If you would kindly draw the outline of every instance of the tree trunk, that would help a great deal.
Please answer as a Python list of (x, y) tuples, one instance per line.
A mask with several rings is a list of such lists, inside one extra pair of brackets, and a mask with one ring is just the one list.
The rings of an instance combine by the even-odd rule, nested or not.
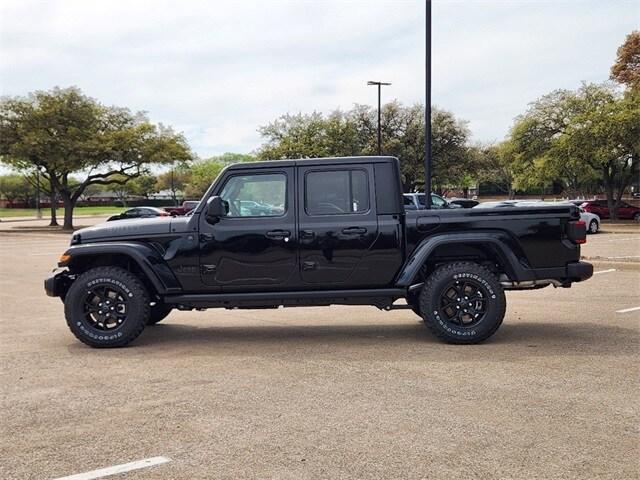
[(50, 204), (51, 218), (49, 226), (59, 226), (57, 219), (56, 209), (57, 205), (57, 196), (55, 191), (52, 186), (50, 196)]
[(617, 206), (616, 202), (614, 198), (614, 175), (610, 174), (610, 173), (607, 167), (604, 167), (604, 173), (603, 177), (605, 184), (605, 189), (606, 195), (607, 205), (609, 212), (609, 218), (613, 220), (617, 220)]
[(64, 219), (63, 230), (68, 231), (73, 231), (73, 210), (77, 201), (71, 199), (68, 195), (62, 193), (63, 204), (65, 209), (64, 214)]

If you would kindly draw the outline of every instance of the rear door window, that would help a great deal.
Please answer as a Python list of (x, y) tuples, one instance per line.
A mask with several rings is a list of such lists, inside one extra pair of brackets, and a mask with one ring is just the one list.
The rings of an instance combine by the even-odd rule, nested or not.
[(364, 213), (369, 210), (368, 176), (366, 171), (357, 169), (350, 170), (334, 170), (312, 171), (308, 172), (305, 177), (305, 211), (309, 216), (324, 215), (336, 215), (343, 214)]

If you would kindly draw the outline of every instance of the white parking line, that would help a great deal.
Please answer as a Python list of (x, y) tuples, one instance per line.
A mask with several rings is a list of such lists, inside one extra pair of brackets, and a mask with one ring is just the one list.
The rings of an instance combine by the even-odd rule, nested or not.
[(158, 456), (128, 463), (82, 473), (64, 477), (60, 477), (54, 480), (91, 480), (139, 469), (153, 466), (169, 462), (172, 460), (166, 457)]
[(33, 256), (43, 256), (54, 255), (58, 255), (61, 253), (59, 252), (46, 252), (44, 253), (32, 253), (28, 255)]
[(640, 255), (629, 255), (627, 256), (614, 256), (604, 257), (602, 258), (609, 259), (616, 259), (635, 258), (640, 258)]
[(639, 307), (635, 307), (619, 310), (615, 312), (617, 313), (628, 313), (633, 311), (637, 311), (640, 310), (640, 306)]
[(598, 274), (614, 272), (617, 270), (615, 269), (609, 269), (605, 270), (599, 271), (594, 272), (594, 275)]

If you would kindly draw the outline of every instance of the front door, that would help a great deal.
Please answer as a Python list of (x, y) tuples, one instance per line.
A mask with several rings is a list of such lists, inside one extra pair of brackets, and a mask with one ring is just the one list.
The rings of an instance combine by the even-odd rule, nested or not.
[(207, 222), (203, 214), (200, 219), (200, 270), (203, 283), (225, 291), (244, 290), (249, 286), (265, 288), (282, 286), (297, 279), (297, 253), (295, 208), (294, 167), (285, 168), (234, 170), (229, 171), (214, 195), (219, 195), (229, 206), (228, 214), (212, 225)]
[(300, 276), (303, 284), (312, 284), (320, 286), (330, 286), (347, 282), (351, 287), (368, 284), (371, 280), (367, 273), (368, 267), (363, 260), (376, 239), (378, 232), (377, 218), (375, 208), (375, 197), (372, 165), (355, 164), (354, 165), (298, 167), (298, 191), (299, 221), (298, 230), (300, 261)]

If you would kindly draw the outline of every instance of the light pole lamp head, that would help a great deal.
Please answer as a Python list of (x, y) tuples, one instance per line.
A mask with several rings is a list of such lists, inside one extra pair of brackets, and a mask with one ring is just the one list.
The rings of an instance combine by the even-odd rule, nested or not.
[(373, 81), (369, 81), (368, 80), (367, 85), (384, 86), (391, 85), (391, 83), (387, 82)]

